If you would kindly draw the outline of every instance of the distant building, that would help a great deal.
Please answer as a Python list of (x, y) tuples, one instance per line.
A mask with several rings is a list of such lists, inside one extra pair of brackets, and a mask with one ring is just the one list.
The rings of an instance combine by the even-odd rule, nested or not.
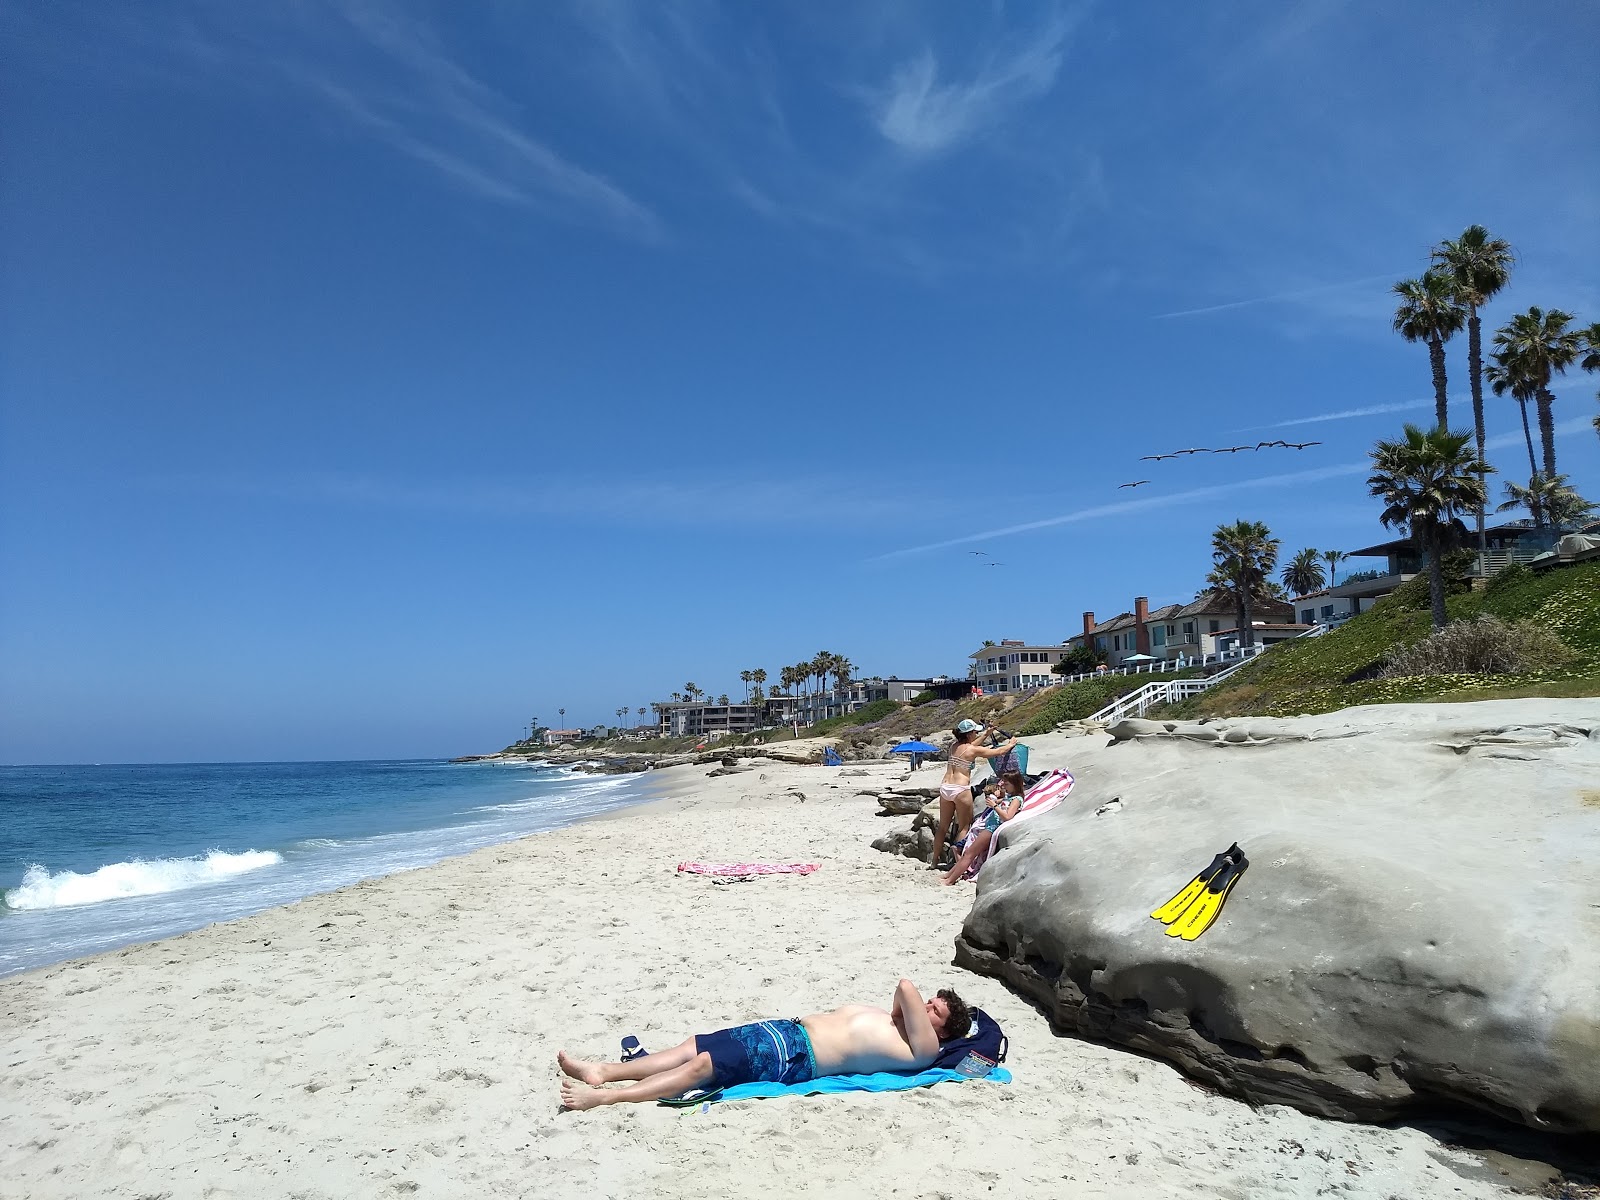
[[(1350, 558), (1382, 558), (1384, 562), (1375, 575), (1364, 571), (1327, 591), (1329, 597), (1350, 600), (1359, 612), (1366, 612), (1381, 598), (1426, 569), (1426, 558), (1408, 536), (1348, 552)], [(1530, 521), (1515, 521), (1487, 527), (1485, 531), (1486, 552), (1478, 555), (1471, 571), (1480, 578), (1487, 578), (1513, 562), (1528, 563), (1552, 548), (1561, 534), (1558, 530), (1534, 526)], [(1469, 534), (1465, 549), (1477, 551), (1476, 532)]]
[(1325, 588), (1293, 599), (1291, 603), (1301, 624), (1307, 625), (1318, 624), (1337, 625), (1358, 612), (1356, 601), (1350, 597), (1333, 594), (1331, 590)]
[(664, 735), (668, 737), (689, 737), (737, 735), (751, 732), (762, 726), (766, 704), (722, 704), (703, 701), (659, 702), (653, 705), (661, 715)]
[[(1104, 622), (1097, 622), (1092, 611), (1083, 613), (1083, 631), (1069, 640), (1069, 647), (1089, 646), (1105, 654), (1108, 667), (1121, 667), (1139, 655), (1171, 663), (1188, 662), (1218, 652), (1217, 639), (1220, 634), (1237, 631), (1237, 616), (1232, 600), (1208, 592), (1196, 600), (1149, 609), (1148, 597), (1135, 597), (1133, 612), (1124, 612)], [(1252, 623), (1257, 625), (1291, 623), (1296, 618), (1292, 605), (1274, 601), (1252, 605)]]
[(1011, 692), (1052, 685), (1060, 681), (1052, 672), (1052, 666), (1070, 651), (1070, 646), (1059, 643), (1046, 645), (1032, 644), (1018, 640), (1004, 640), (980, 648), (968, 656), (976, 664), (970, 680), (986, 693)]
[(576, 742), (584, 739), (586, 735), (583, 729), (545, 729), (543, 733), (543, 740), (545, 745), (557, 745), (564, 742)]

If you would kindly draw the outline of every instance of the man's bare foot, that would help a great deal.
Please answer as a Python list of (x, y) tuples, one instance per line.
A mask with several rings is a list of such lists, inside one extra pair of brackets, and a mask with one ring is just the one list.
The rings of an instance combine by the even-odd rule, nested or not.
[(570, 1056), (564, 1051), (558, 1051), (558, 1064), (563, 1073), (591, 1085), (597, 1085), (604, 1082), (599, 1065)]
[(588, 1086), (573, 1079), (563, 1079), (560, 1083), (562, 1106), (567, 1109), (577, 1111), (587, 1110), (604, 1104), (606, 1100), (606, 1093), (599, 1089)]

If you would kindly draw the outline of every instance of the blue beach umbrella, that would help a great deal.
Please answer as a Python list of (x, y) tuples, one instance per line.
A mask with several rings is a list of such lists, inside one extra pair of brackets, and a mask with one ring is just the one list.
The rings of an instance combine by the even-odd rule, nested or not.
[(894, 754), (898, 753), (909, 754), (936, 754), (940, 752), (939, 747), (923, 741), (914, 740), (905, 742), (891, 748), (889, 753)]

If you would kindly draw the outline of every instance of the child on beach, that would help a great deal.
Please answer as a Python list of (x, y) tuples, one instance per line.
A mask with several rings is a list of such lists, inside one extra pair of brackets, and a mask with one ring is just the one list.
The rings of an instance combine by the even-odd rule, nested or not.
[(993, 836), (1002, 824), (1014, 818), (1021, 810), (1026, 783), (1022, 773), (1008, 770), (1000, 776), (987, 806), (973, 821), (965, 839), (955, 844), (959, 856), (942, 881), (945, 886), (950, 886), (973, 875), (986, 859)]
[(972, 824), (973, 804), (971, 774), (977, 758), (992, 759), (1004, 755), (1018, 744), (1014, 736), (998, 747), (983, 747), (977, 742), (995, 728), (968, 718), (960, 721), (953, 731), (956, 741), (949, 754), (945, 776), (939, 789), (939, 816), (929, 869), (938, 869), (948, 835), (952, 816), (957, 820), (958, 839), (965, 838)]

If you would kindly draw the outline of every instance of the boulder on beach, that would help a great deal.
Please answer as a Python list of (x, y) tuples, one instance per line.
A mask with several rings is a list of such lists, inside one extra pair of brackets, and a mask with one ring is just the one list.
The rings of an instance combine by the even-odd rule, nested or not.
[[(1348, 1120), (1383, 1121), (1442, 1102), (1462, 1103), (1543, 1131), (1600, 1131), (1600, 755), (1600, 701), (1510, 700), (1469, 704), (1372, 706), (1312, 717), (1215, 722), (1124, 722), (1109, 745), (1067, 743), (1078, 786), (1061, 807), (1003, 828), (957, 942), (958, 964), (1000, 978), (1042, 1007), (1058, 1030), (1126, 1046), (1169, 1061), (1189, 1075), (1233, 1095)], [(1194, 942), (1173, 937), (1149, 915), (1234, 841), (1251, 861), (1215, 924)], [(915, 854), (916, 830), (897, 851)]]

